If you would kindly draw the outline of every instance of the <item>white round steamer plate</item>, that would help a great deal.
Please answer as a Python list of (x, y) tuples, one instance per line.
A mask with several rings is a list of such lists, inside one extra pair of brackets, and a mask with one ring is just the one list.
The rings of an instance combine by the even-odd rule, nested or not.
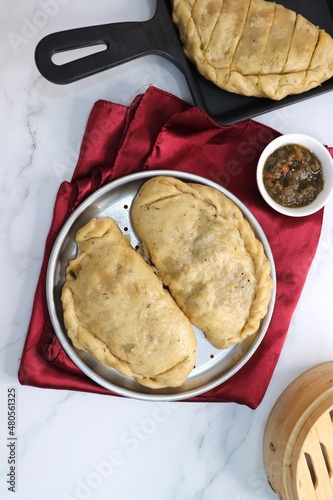
[[(158, 401), (177, 401), (194, 397), (220, 385), (231, 377), (249, 360), (260, 344), (267, 330), (274, 309), (276, 285), (275, 266), (271, 250), (263, 230), (248, 209), (232, 194), (217, 184), (202, 177), (183, 172), (160, 170), (141, 172), (118, 179), (101, 188), (85, 200), (72, 214), (61, 229), (51, 252), (47, 270), (46, 295), (50, 317), (56, 334), (63, 348), (75, 364), (91, 379), (101, 386), (119, 395), (145, 400)], [(153, 390), (142, 386), (133, 379), (123, 376), (115, 370), (104, 366), (89, 354), (74, 347), (68, 337), (64, 326), (61, 301), (61, 290), (65, 280), (65, 272), (70, 260), (76, 256), (77, 248), (74, 238), (77, 231), (92, 218), (97, 217), (110, 216), (116, 220), (124, 234), (129, 234), (134, 247), (140, 244), (132, 227), (130, 215), (131, 204), (142, 184), (150, 178), (162, 175), (176, 177), (184, 182), (199, 183), (218, 189), (232, 200), (240, 209), (251, 225), (257, 237), (262, 243), (271, 264), (274, 288), (267, 315), (263, 320), (257, 333), (241, 343), (224, 350), (217, 350), (207, 341), (202, 331), (195, 327), (198, 344), (197, 364), (182, 387)]]

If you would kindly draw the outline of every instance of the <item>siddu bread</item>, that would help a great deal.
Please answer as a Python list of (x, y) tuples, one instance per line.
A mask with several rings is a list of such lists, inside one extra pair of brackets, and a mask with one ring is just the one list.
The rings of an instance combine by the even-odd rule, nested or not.
[(147, 181), (141, 188), (132, 205), (132, 219), (135, 230), (142, 242), (148, 258), (156, 268), (160, 277), (181, 309), (193, 324), (201, 329), (214, 347), (221, 349), (242, 341), (249, 336), (257, 332), (262, 318), (266, 315), (272, 292), (272, 280), (270, 274), (270, 264), (264, 252), (262, 245), (236, 205), (218, 190), (204, 185), (185, 183), (173, 177), (158, 176)]
[(192, 370), (196, 361), (196, 339), (191, 323), (165, 289), (153, 270), (132, 247), (128, 238), (122, 234), (116, 222), (110, 217), (91, 220), (77, 232), (76, 237), (78, 248), (77, 257), (69, 263), (61, 297), (63, 308), (64, 321), (69, 337), (76, 348), (89, 352), (99, 361), (105, 365), (116, 369), (125, 376), (133, 377), (142, 385), (154, 389), (180, 386)]
[(300, 15), (276, 3), (263, 0), (173, 0), (173, 20), (178, 28), (186, 56), (193, 62), (202, 75), (224, 90), (248, 96), (265, 97), (279, 101), (288, 95), (302, 93), (318, 86), (333, 76), (333, 40), (331, 36)]

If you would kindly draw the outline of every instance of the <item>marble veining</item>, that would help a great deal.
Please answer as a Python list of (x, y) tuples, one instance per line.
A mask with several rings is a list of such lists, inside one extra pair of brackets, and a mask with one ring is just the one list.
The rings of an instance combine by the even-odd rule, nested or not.
[[(18, 366), (28, 326), (46, 238), (52, 218), (54, 200), (61, 181), (70, 179), (76, 163), (88, 115), (95, 101), (102, 98), (128, 105), (135, 96), (152, 84), (173, 93), (190, 102), (191, 97), (183, 75), (168, 61), (156, 55), (150, 55), (70, 85), (58, 86), (46, 81), (38, 72), (34, 62), (34, 50), (39, 39), (55, 31), (93, 24), (148, 19), (154, 12), (155, 2), (147, 0), (98, 0), (93, 3), (87, 0), (28, 0), (24, 2), (2, 0), (0, 27), (0, 217), (1, 306), (0, 339), (0, 496), (2, 500), (110, 500), (273, 500), (278, 498), (268, 485), (262, 459), (262, 441), (265, 424), (273, 404), (287, 385), (306, 369), (333, 358), (333, 339), (331, 332), (333, 317), (331, 281), (333, 274), (333, 200), (326, 207), (321, 239), (299, 303), (292, 320), (284, 348), (263, 402), (255, 412), (238, 404), (156, 403), (67, 391), (59, 391), (20, 386), (17, 379)], [(281, 132), (300, 132), (312, 135), (326, 144), (333, 146), (332, 108), (332, 92), (255, 118)], [(9, 456), (7, 420), (7, 396), (9, 389), (16, 393), (16, 417), (15, 442), (16, 462), (15, 493), (8, 488)]]

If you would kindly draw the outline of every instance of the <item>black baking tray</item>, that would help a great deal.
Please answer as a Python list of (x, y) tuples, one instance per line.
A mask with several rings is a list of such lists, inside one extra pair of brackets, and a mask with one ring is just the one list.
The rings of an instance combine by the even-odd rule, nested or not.
[[(194, 104), (200, 107), (217, 122), (224, 125), (229, 125), (333, 90), (333, 78), (325, 82), (321, 86), (304, 93), (284, 98), (280, 101), (242, 96), (225, 91), (217, 87), (200, 75), (192, 63), (185, 57), (176, 27), (172, 21), (170, 0), (157, 0), (155, 14), (148, 21), (115, 23), (76, 28), (47, 35), (38, 44), (35, 51), (35, 61), (38, 69), (45, 78), (56, 84), (67, 84), (92, 75), (137, 58), (150, 54), (156, 54), (166, 58), (178, 67), (184, 74), (192, 96)], [(333, 37), (333, 0), (281, 0), (281, 4), (301, 14), (314, 24), (324, 29)], [(54, 54), (79, 48), (92, 46), (104, 43), (107, 49), (61, 65), (55, 64), (52, 59)], [(112, 18), (112, 7), (109, 17)]]

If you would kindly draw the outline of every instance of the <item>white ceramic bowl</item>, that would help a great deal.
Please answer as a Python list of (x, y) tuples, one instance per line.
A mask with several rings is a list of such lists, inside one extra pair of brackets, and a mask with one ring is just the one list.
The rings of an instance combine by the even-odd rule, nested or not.
[[(296, 217), (306, 216), (314, 213), (321, 209), (327, 202), (333, 191), (333, 161), (331, 156), (326, 147), (313, 137), (301, 134), (285, 134), (275, 139), (266, 146), (259, 159), (257, 167), (257, 184), (260, 192), (265, 201), (275, 210), (285, 215)], [(283, 206), (274, 201), (268, 193), (263, 182), (263, 168), (268, 156), (272, 154), (276, 149), (287, 144), (298, 144), (307, 148), (315, 154), (319, 159), (322, 165), (324, 181), (324, 185), (323, 189), (311, 203), (305, 206), (292, 208)]]

